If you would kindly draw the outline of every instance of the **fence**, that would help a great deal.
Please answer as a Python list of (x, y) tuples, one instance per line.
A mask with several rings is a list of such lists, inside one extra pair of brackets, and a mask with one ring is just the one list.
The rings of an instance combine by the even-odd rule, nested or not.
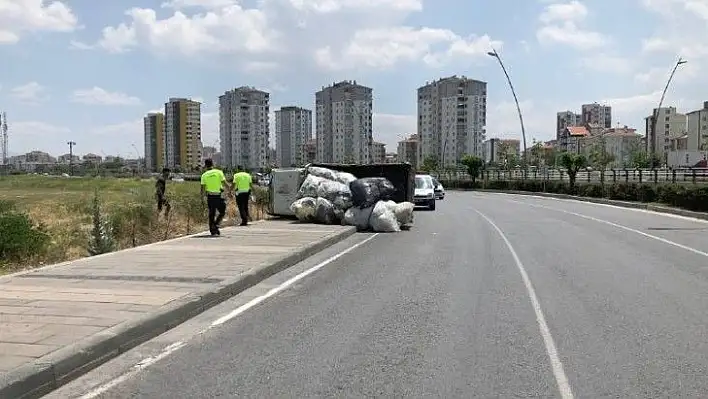
[[(695, 169), (612, 169), (602, 171), (590, 170), (579, 171), (576, 176), (576, 183), (601, 183), (605, 184), (620, 183), (668, 184), (708, 184), (708, 169)], [(526, 180), (553, 181), (568, 181), (568, 174), (565, 170), (553, 169), (542, 170), (534, 168), (527, 170), (518, 169), (514, 170), (483, 170), (478, 180), (493, 181)], [(432, 173), (440, 180), (455, 180), (459, 181), (472, 180), (467, 173), (457, 171), (451, 172)]]

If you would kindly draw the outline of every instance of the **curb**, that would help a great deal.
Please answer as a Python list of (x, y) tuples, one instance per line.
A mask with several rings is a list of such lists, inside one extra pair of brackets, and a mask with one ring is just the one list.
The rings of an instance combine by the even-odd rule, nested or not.
[(643, 203), (596, 198), (575, 196), (566, 194), (559, 194), (539, 192), (534, 192), (507, 190), (476, 189), (474, 190), (458, 190), (461, 191), (472, 191), (520, 195), (533, 196), (551, 198), (564, 199), (607, 205), (611, 205), (620, 207), (644, 210), (693, 218), (704, 220), (708, 220), (708, 213), (699, 212)]
[(357, 231), (353, 226), (343, 231), (331, 234), (321, 241), (295, 251), (275, 263), (263, 263), (250, 271), (230, 280), (225, 281), (201, 292), (186, 296), (166, 304), (154, 312), (133, 320), (129, 320), (96, 334), (81, 342), (62, 348), (43, 357), (31, 364), (22, 366), (0, 376), (0, 397), (22, 399), (39, 398), (86, 373), (113, 358), (169, 330), (214, 306), (254, 286), (267, 278), (284, 270), (353, 235)]

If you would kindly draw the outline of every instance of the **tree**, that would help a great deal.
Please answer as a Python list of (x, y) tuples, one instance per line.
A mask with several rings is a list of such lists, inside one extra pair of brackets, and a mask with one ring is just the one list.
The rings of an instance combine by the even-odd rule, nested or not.
[(599, 143), (597, 143), (591, 148), (589, 156), (591, 165), (596, 169), (603, 171), (607, 168), (608, 165), (615, 161), (615, 156), (609, 153), (605, 150), (604, 139)]
[(578, 171), (583, 168), (587, 166), (587, 160), (585, 156), (581, 154), (577, 154), (566, 152), (560, 153), (560, 164), (565, 168), (569, 178), (569, 183), (571, 191), (575, 189), (575, 183)]
[(658, 154), (654, 153), (648, 154), (644, 151), (638, 150), (631, 153), (629, 167), (641, 169), (649, 169), (647, 168), (655, 169), (661, 167), (661, 158)]
[(438, 169), (438, 161), (436, 157), (431, 155), (426, 157), (425, 158), (421, 166), (422, 171), (429, 172), (434, 171)]
[(533, 166), (541, 166), (545, 158), (543, 157), (545, 149), (543, 143), (534, 139), (532, 146), (529, 150), (530, 158), (529, 163)]
[(461, 163), (467, 168), (468, 173), (472, 179), (473, 185), (476, 181), (476, 179), (479, 175), (484, 165), (484, 161), (480, 158), (476, 156), (470, 155), (466, 155), (461, 159)]

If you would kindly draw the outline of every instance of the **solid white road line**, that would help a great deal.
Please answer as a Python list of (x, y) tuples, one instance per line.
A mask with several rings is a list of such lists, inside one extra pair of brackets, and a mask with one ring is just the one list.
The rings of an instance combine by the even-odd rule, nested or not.
[(158, 354), (144, 359), (135, 365), (127, 372), (81, 396), (79, 399), (92, 399), (107, 392), (111, 389), (117, 386), (135, 376), (148, 367), (167, 357), (184, 346), (185, 342), (179, 341), (181, 342), (176, 342), (168, 346)]
[(325, 260), (313, 267), (289, 279), (277, 287), (272, 289), (265, 294), (252, 300), (214, 321), (210, 326), (213, 327), (220, 325), (230, 320), (271, 297), (285, 290), (300, 280), (328, 265), (330, 263), (349, 253), (370, 241), (380, 234), (376, 233), (366, 239)]
[(528, 293), (539, 327), (551, 365), (554, 376), (556, 380), (560, 395), (564, 399), (574, 399), (573, 393), (561, 361), (554, 341), (533, 286), (524, 266), (512, 245), (506, 236), (502, 231), (491, 219), (481, 212), (475, 209), (475, 211), (493, 227), (505, 243), (516, 264)]
[(708, 224), (708, 220), (700, 219), (692, 217), (673, 214), (644, 209), (625, 207), (616, 205), (585, 201), (573, 199), (560, 198), (540, 196), (538, 195), (527, 195), (504, 193), (499, 192), (499, 193), (486, 192), (483, 194), (495, 194), (505, 196), (509, 196), (517, 198), (531, 198), (552, 201), (556, 201), (591, 206), (611, 208), (623, 211), (628, 211), (647, 214), (664, 217), (677, 219), (705, 224)]
[[(221, 325), (243, 313), (266, 300), (289, 288), (297, 282), (365, 244), (377, 237), (380, 233), (375, 233), (369, 237), (327, 259), (289, 279), (278, 286), (270, 290), (265, 294), (253, 299), (214, 321), (206, 328), (195, 334), (190, 339), (203, 334), (212, 329)], [(186, 341), (180, 341), (169, 345), (162, 350), (159, 354), (143, 359), (135, 365), (127, 372), (115, 378), (110, 381), (95, 388), (80, 397), (79, 399), (93, 399), (117, 386), (135, 376), (150, 366), (165, 358), (186, 345)]]
[(532, 204), (527, 202), (514, 200), (505, 200), (510, 202), (522, 204), (527, 206), (545, 209), (572, 215), (578, 217), (612, 226), (623, 230), (641, 235), (648, 238), (653, 239), (702, 256), (708, 257), (708, 253), (682, 244), (635, 229), (609, 221), (578, 213), (561, 209), (559, 209), (537, 204)]

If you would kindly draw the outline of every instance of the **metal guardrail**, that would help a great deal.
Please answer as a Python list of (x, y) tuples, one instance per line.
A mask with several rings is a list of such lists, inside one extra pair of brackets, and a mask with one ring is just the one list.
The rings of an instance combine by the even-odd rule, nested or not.
[[(658, 184), (708, 184), (708, 169), (615, 169), (602, 171), (590, 170), (579, 171), (576, 176), (576, 182), (599, 183), (635, 183)], [(556, 181), (568, 181), (568, 173), (563, 170), (552, 169), (546, 170), (531, 169), (526, 171), (522, 170), (483, 170), (477, 180), (496, 181), (521, 180)], [(471, 180), (470, 176), (463, 172), (443, 172), (431, 174), (441, 180), (455, 180), (462, 181)]]

